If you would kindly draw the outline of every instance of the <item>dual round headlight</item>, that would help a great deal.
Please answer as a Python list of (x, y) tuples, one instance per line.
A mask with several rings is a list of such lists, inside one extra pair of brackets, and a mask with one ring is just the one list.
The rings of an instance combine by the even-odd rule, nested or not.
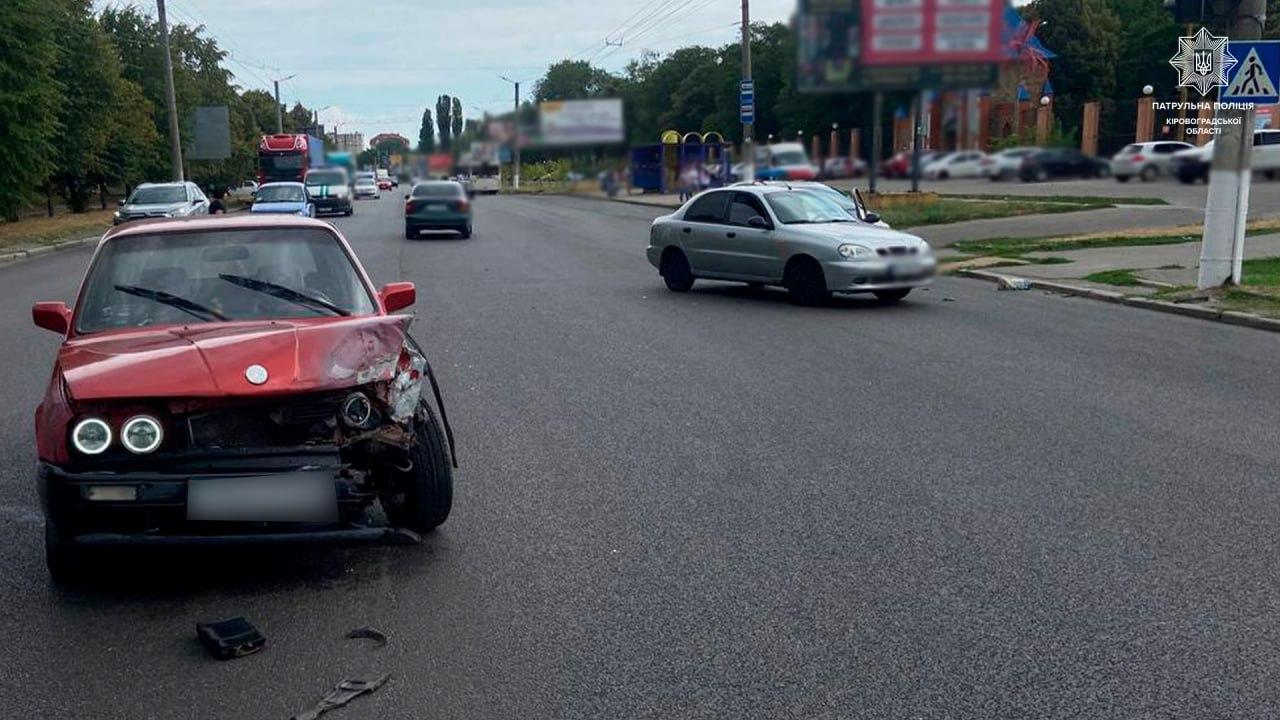
[[(147, 454), (157, 449), (163, 441), (163, 429), (159, 421), (152, 417), (140, 414), (129, 419), (121, 427), (120, 439), (125, 448), (135, 454)], [(88, 455), (98, 455), (106, 451), (111, 444), (113, 437), (112, 429), (108, 423), (98, 418), (87, 418), (76, 424), (72, 432), (72, 443), (79, 452)]]

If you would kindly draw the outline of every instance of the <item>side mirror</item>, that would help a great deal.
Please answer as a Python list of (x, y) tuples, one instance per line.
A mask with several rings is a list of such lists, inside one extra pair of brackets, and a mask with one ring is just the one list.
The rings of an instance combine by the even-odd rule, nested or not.
[(410, 282), (393, 282), (383, 286), (379, 293), (379, 298), (386, 313), (391, 313), (413, 305), (416, 301), (416, 290), (414, 284)]
[(126, 203), (126, 198), (122, 198), (117, 201), (117, 205), (121, 207), (123, 207)]
[(878, 213), (872, 212), (866, 212), (863, 217), (864, 221), (870, 224), (875, 224), (881, 221), (881, 217)]
[(747, 224), (750, 227), (758, 229), (769, 229), (769, 224), (767, 220), (760, 216), (756, 215), (748, 219)]
[(32, 308), (33, 321), (36, 326), (65, 336), (70, 328), (71, 311), (64, 302), (56, 301), (36, 302)]

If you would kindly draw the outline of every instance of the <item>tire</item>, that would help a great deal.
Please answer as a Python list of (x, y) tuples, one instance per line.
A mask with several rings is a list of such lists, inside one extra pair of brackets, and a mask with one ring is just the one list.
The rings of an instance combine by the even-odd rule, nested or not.
[(949, 173), (945, 171), (940, 171), (937, 176), (937, 180), (941, 180), (944, 181), (949, 179)]
[(784, 274), (783, 283), (794, 303), (804, 306), (819, 306), (829, 302), (832, 293), (828, 290), (822, 270), (818, 263), (810, 258), (800, 258), (790, 262)]
[(674, 248), (669, 248), (662, 254), (660, 273), (668, 289), (673, 292), (686, 292), (693, 287), (695, 280), (687, 259), (681, 250)]
[(354, 210), (353, 208), (349, 208), (344, 212), (344, 216), (349, 217), (353, 216)]
[(1127, 183), (1131, 180), (1131, 176), (1116, 176), (1115, 178), (1118, 182), (1123, 183)]
[(419, 416), (415, 422), (415, 440), (408, 455), (412, 466), (408, 471), (390, 468), (391, 487), (380, 494), (380, 501), (388, 518), (393, 525), (427, 533), (447, 520), (451, 510), (453, 494), (453, 479), (448, 448), (440, 425), (431, 407), (424, 402), (420, 406)]
[(405, 228), (405, 238), (410, 240), (419, 238), (419, 232), (417, 229), (407, 226)]
[(872, 291), (878, 300), (884, 303), (895, 303), (903, 299), (911, 292), (911, 288), (900, 288), (896, 289)]
[(462, 239), (470, 239), (472, 235), (473, 231), (471, 226), (468, 226), (459, 232)]
[(73, 583), (83, 578), (87, 569), (82, 548), (77, 547), (65, 539), (50, 520), (46, 519), (45, 526), (45, 541), (46, 563), (49, 574), (54, 583), (59, 585)]
[(1159, 170), (1155, 166), (1149, 165), (1140, 170), (1140, 179), (1144, 182), (1150, 182), (1156, 179), (1159, 174)]
[(1272, 170), (1268, 170), (1263, 173), (1264, 177), (1268, 180), (1275, 180), (1277, 175), (1276, 171)]

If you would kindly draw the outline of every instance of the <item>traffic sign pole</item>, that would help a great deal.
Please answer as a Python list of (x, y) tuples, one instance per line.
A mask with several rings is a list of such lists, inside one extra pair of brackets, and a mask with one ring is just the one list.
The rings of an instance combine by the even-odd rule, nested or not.
[(751, 90), (750, 101), (750, 110), (748, 114), (745, 102), (740, 102), (742, 113), (742, 124), (743, 180), (750, 182), (755, 181), (755, 157), (753, 133), (754, 129), (754, 87), (752, 77), (750, 37), (750, 23), (749, 0), (741, 0), (741, 34), (742, 78), (740, 100), (745, 100), (747, 90)]

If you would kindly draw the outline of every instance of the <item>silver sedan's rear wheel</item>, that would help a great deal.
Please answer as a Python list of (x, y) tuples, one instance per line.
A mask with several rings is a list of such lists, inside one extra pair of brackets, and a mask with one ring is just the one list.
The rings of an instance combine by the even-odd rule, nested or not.
[(660, 265), (660, 273), (668, 289), (674, 292), (685, 292), (691, 289), (695, 280), (690, 266), (686, 257), (682, 251), (677, 248), (669, 247), (663, 253)]

